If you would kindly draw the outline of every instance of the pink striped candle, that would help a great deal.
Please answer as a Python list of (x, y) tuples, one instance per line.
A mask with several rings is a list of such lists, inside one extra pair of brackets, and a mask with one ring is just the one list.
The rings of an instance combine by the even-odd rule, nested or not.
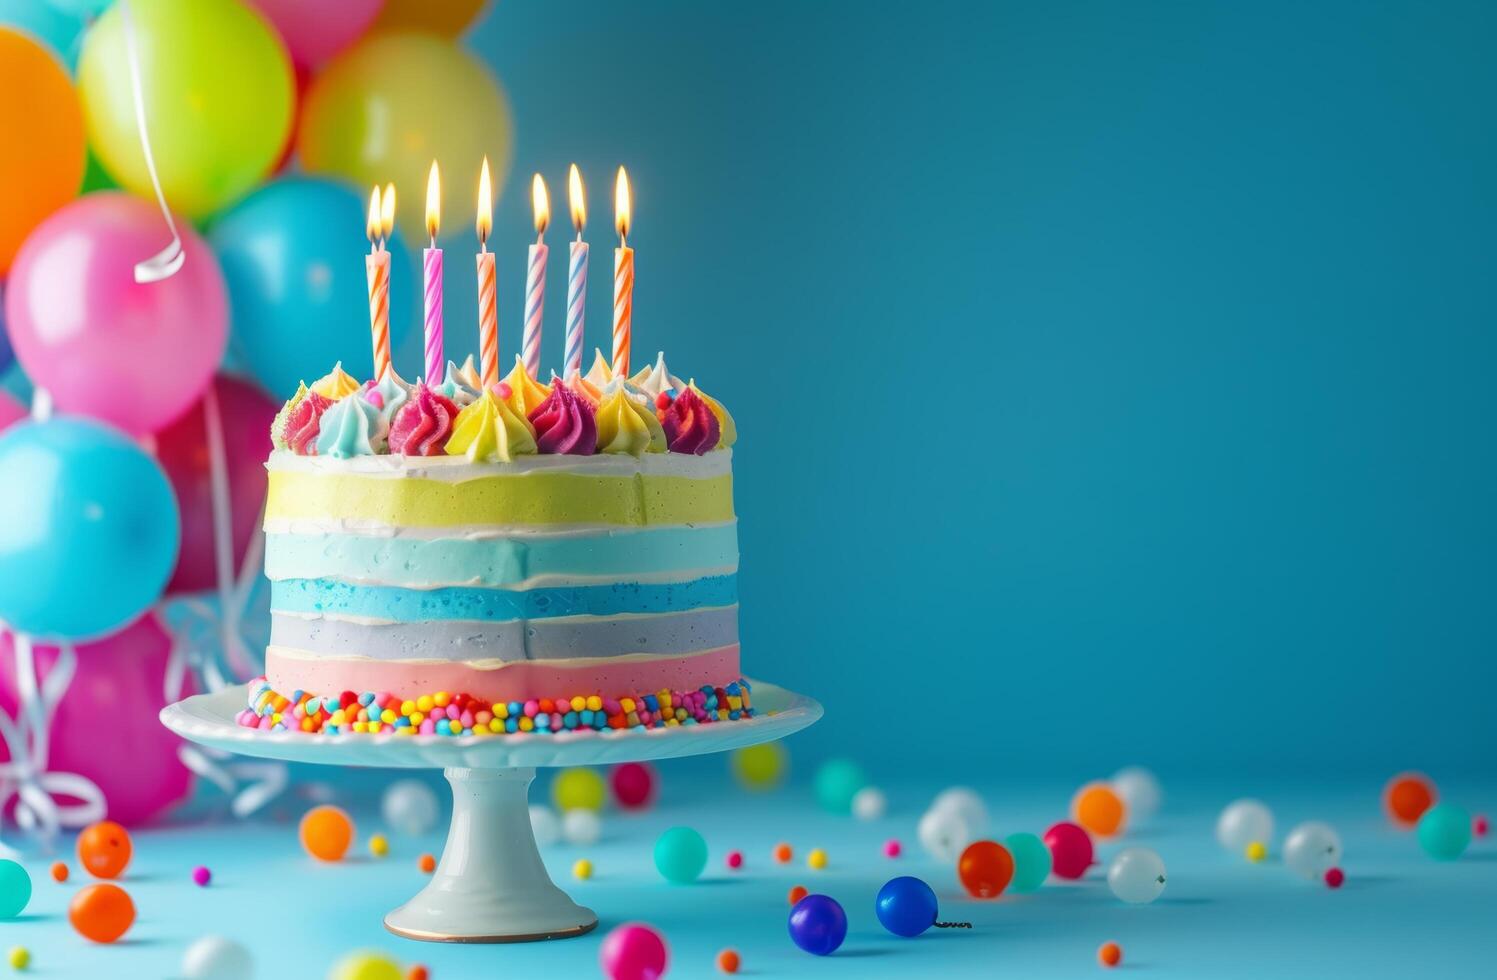
[(546, 270), (548, 250), (542, 239), (549, 222), (549, 202), (544, 182), (539, 174), (535, 174), (532, 183), (534, 218), (537, 242), (529, 247), (525, 296), (525, 311), (522, 344), (523, 358), (527, 373), (537, 379), (540, 374), (540, 362)]
[(440, 188), (437, 164), (433, 162), (429, 176), (426, 207), (426, 225), (431, 245), (423, 251), (424, 287), (424, 362), (426, 383), (430, 386), (440, 384), (443, 379), (443, 302), (442, 283), (443, 251), (435, 246), (440, 220)]
[(589, 247), (582, 239), (586, 218), (585, 196), (578, 168), (573, 163), (569, 172), (569, 200), (572, 219), (577, 239), (571, 243), (568, 282), (568, 292), (563, 376), (568, 378), (581, 374), (582, 365)]
[(490, 176), (488, 162), (485, 156), (481, 169), (478, 200), (477, 231), (480, 242), (480, 253), (475, 257), (478, 281), (481, 379), (485, 390), (499, 383), (495, 256), (487, 251), (486, 240), (491, 229), (492, 213)]
[(626, 245), (626, 241), (631, 219), (629, 186), (626, 172), (622, 166), (618, 170), (615, 199), (616, 211), (616, 228), (620, 237), (620, 245), (615, 250), (614, 300), (612, 370), (615, 377), (627, 376), (629, 372), (632, 319), (632, 296), (634, 285), (634, 250)]
[(390, 258), (381, 233), (380, 206), (380, 190), (375, 186), (371, 196), (366, 228), (371, 247), (370, 253), (366, 258), (366, 272), (374, 370), (374, 379), (379, 380), (390, 367), (390, 348), (388, 324), (388, 295)]

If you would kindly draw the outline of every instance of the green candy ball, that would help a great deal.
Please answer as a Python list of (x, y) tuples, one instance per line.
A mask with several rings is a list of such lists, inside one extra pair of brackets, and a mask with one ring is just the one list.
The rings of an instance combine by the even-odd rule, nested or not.
[(1042, 839), (1033, 833), (1022, 832), (1012, 834), (1005, 838), (1004, 845), (1012, 856), (1014, 868), (1008, 890), (1017, 893), (1028, 893), (1038, 890), (1043, 884), (1052, 869), (1052, 854)]
[(1472, 826), (1470, 815), (1462, 807), (1449, 803), (1438, 803), (1429, 808), (1418, 821), (1416, 833), (1420, 845), (1427, 855), (1437, 860), (1455, 860), (1464, 852), (1471, 840)]
[(653, 855), (655, 865), (662, 876), (671, 883), (684, 884), (695, 881), (705, 868), (708, 856), (707, 844), (701, 834), (689, 827), (673, 827), (661, 834), (655, 845)]
[(32, 894), (32, 884), (29, 874), (19, 863), (6, 859), (0, 859), (0, 919), (9, 919), (17, 917), (27, 906)]
[(850, 814), (853, 797), (869, 782), (861, 767), (852, 760), (839, 758), (830, 760), (823, 764), (817, 772), (814, 781), (814, 792), (819, 805), (830, 812), (841, 814)]

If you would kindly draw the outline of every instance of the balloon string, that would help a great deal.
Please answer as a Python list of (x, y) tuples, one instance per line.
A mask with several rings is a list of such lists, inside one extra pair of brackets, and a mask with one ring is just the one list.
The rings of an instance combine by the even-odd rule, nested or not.
[(954, 928), (970, 929), (974, 927), (971, 922), (938, 922), (933, 923), (935, 928), (945, 929)]
[(203, 407), (208, 454), (216, 582), (220, 607), (220, 631), (223, 651), (232, 664), (243, 659), (238, 653), (242, 640), (239, 627), (240, 610), (236, 607), (233, 560), (232, 509), (231, 489), (229, 484), (221, 414), (215, 384), (210, 382), (203, 399)]
[(171, 242), (161, 252), (134, 265), (134, 278), (137, 283), (148, 283), (163, 280), (175, 274), (183, 265), (185, 258), (180, 236), (167, 204), (156, 167), (148, 133), (139, 60), (138, 43), (129, 0), (121, 0), (120, 6), (123, 22), (134, 111), (144, 159), (160, 209), (172, 237)]

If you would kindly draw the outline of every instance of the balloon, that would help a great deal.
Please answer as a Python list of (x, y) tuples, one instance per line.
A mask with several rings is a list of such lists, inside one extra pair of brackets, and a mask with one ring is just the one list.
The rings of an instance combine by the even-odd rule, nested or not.
[(59, 11), (82, 18), (96, 17), (110, 6), (115, 0), (44, 0), (48, 5)]
[(667, 947), (661, 935), (654, 929), (641, 923), (627, 923), (612, 930), (604, 939), (599, 951), (599, 961), (604, 975), (611, 980), (658, 980), (666, 971), (669, 956)]
[(252, 955), (245, 946), (223, 937), (210, 935), (201, 938), (192, 943), (183, 955), (180, 972), (184, 980), (253, 980), (254, 962)]
[(631, 810), (648, 808), (654, 800), (659, 783), (659, 777), (654, 768), (645, 763), (631, 762), (615, 766), (610, 773), (609, 780), (615, 802), (622, 808)]
[(834, 813), (845, 815), (851, 812), (852, 798), (869, 782), (861, 766), (849, 759), (839, 758), (826, 761), (817, 771), (814, 781), (814, 791), (818, 802), (822, 808)]
[[(306, 0), (249, 0), (279, 32), (294, 65), (300, 68), (315, 68), (362, 35), (380, 11), (382, 0), (339, 0), (337, 4), (310, 2)], [(427, 3), (425, 7), (440, 8), (446, 5)]]
[(567, 843), (576, 846), (589, 846), (596, 843), (601, 835), (601, 819), (596, 810), (574, 809), (565, 812), (562, 819), (562, 832)]
[(421, 836), (433, 830), (440, 818), (441, 808), (435, 792), (424, 782), (418, 779), (407, 778), (395, 781), (386, 788), (381, 801), (381, 813), (385, 823), (391, 828), (409, 836)]
[(1266, 805), (1255, 799), (1240, 799), (1226, 806), (1219, 816), (1216, 826), (1216, 837), (1220, 845), (1234, 854), (1243, 854), (1250, 843), (1257, 842), (1268, 845), (1273, 837), (1273, 817)]
[(955, 807), (933, 807), (922, 816), (917, 826), (917, 836), (923, 848), (940, 863), (949, 864), (955, 862), (962, 851), (971, 841), (974, 835), (962, 814)]
[(1454, 860), (1462, 854), (1470, 843), (1472, 834), (1472, 823), (1469, 814), (1461, 807), (1448, 803), (1438, 803), (1426, 810), (1418, 821), (1416, 835), (1420, 845), (1427, 855), (1437, 860)]
[[(104, 794), (108, 819), (126, 827), (143, 825), (188, 795), (192, 773), (178, 760), (179, 739), (157, 721), (157, 711), (166, 704), (162, 685), (172, 642), (152, 616), (145, 616), (108, 638), (76, 646), (77, 671), (57, 707), (50, 730), (49, 769), (79, 774), (93, 781)], [(14, 715), (17, 705), (13, 637), (0, 633), (0, 708)], [(49, 674), (59, 655), (56, 647), (36, 646), (33, 650), (39, 676)], [(108, 717), (108, 738), (99, 738), (99, 721)], [(9, 756), (1, 744), (0, 755)]]
[(1080, 789), (1072, 800), (1071, 811), (1073, 820), (1090, 833), (1104, 838), (1113, 836), (1121, 832), (1126, 818), (1125, 808), (1121, 798), (1104, 782), (1093, 782)]
[(1285, 865), (1298, 874), (1313, 880), (1322, 876), (1325, 871), (1340, 864), (1342, 853), (1341, 840), (1333, 828), (1321, 822), (1312, 821), (1300, 824), (1291, 831), (1284, 841), (1283, 856)]
[(136, 912), (132, 901), (125, 890), (114, 884), (102, 883), (87, 886), (76, 893), (69, 905), (68, 918), (77, 932), (96, 943), (109, 944), (121, 938), (134, 922)]
[(6, 392), (0, 390), (0, 433), (15, 423), (28, 417), (28, 409)]
[(429, 34), (375, 33), (332, 61), (311, 85), (297, 135), (299, 158), (306, 171), (346, 177), (362, 189), (393, 180), (398, 191), (398, 220), (410, 241), (426, 241), (424, 203), (429, 168), (435, 159), (442, 169), (442, 230), (470, 242), (474, 216), (474, 196), (481, 159), (488, 156), (495, 188), (503, 185), (513, 150), (512, 116), (506, 96), (484, 63), (449, 40)]
[(1166, 882), (1165, 865), (1157, 853), (1147, 848), (1131, 847), (1123, 850), (1114, 858), (1108, 869), (1107, 878), (1109, 886), (1115, 896), (1122, 901), (1131, 904), (1147, 904), (1152, 902), (1163, 892)]
[(201, 396), (223, 354), (227, 328), (226, 297), (223, 279), (212, 253), (190, 228), (180, 227), (186, 259), (178, 273), (160, 282), (136, 283), (133, 264), (160, 251), (166, 234), (159, 212), (149, 203), (119, 192), (102, 192), (76, 200), (51, 216), (30, 236), (17, 258), (6, 297), (8, 325), (20, 362), (37, 386), (48, 389), (58, 410), (100, 418), (139, 436), (156, 431), (180, 416)]
[(81, 36), (86, 25), (84, 18), (62, 11), (51, 5), (33, 0), (0, 0), (0, 27), (8, 27), (29, 35), (43, 44), (65, 64), (70, 72), (75, 68), (81, 44)]
[(868, 786), (858, 791), (854, 796), (851, 803), (851, 808), (854, 816), (859, 820), (868, 821), (878, 820), (884, 816), (887, 810), (887, 798), (883, 791), (874, 786)]
[(315, 807), (304, 814), (299, 825), (299, 837), (304, 849), (313, 857), (323, 862), (336, 862), (341, 860), (348, 850), (354, 835), (354, 823), (345, 810), (333, 805), (328, 804)]
[(54, 55), (29, 35), (0, 26), (0, 130), (6, 137), (6, 151), (0, 154), (0, 190), (5, 204), (0, 210), (0, 279), (11, 269), (23, 241), (48, 216), (72, 199), (78, 192), (84, 169), (84, 127), (77, 96), (65, 71)]
[[(201, 403), (156, 436), (157, 458), (174, 489), (181, 514), (181, 554), (166, 591), (173, 593), (207, 590), (217, 587), (211, 469), (204, 408)], [(259, 524), (267, 483), (264, 461), (271, 449), (269, 429), (279, 407), (250, 382), (222, 376), (212, 382), (217, 401), (224, 447), (225, 473), (230, 492), (230, 520), (234, 571), (237, 575), (248, 545)]]
[(958, 862), (958, 876), (964, 888), (974, 897), (987, 899), (999, 897), (1012, 878), (1014, 867), (1013, 860), (1007, 849), (993, 841), (984, 840), (973, 843), (964, 850)]
[(1385, 787), (1383, 795), (1384, 808), (1395, 825), (1403, 829), (1414, 828), (1424, 813), (1438, 800), (1438, 792), (1433, 782), (1425, 774), (1414, 772), (1404, 772), (1393, 777)]
[(485, 0), (448, 0), (436, 4), (429, 0), (387, 0), (374, 24), (374, 29), (382, 31), (409, 30), (420, 30), (454, 37), (470, 24), (483, 8)]
[(538, 845), (543, 847), (556, 844), (561, 838), (562, 831), (560, 820), (550, 808), (542, 805), (533, 805), (528, 808), (532, 832)]
[(1043, 841), (1051, 852), (1052, 870), (1057, 877), (1069, 880), (1079, 879), (1092, 864), (1094, 857), (1093, 845), (1090, 837), (1085, 830), (1073, 823), (1060, 822), (1051, 826), (1043, 836)]
[(1050, 850), (1038, 836), (1031, 833), (1014, 833), (1005, 838), (1003, 842), (1013, 859), (1014, 867), (1010, 890), (1016, 893), (1029, 893), (1040, 889), (1051, 870), (1052, 858)]
[(890, 880), (880, 890), (875, 901), (875, 909), (878, 920), (890, 933), (907, 938), (917, 936), (931, 928), (937, 919), (938, 911), (937, 899), (931, 887), (921, 879), (909, 876), (902, 876)]
[(32, 893), (32, 884), (29, 874), (21, 864), (9, 859), (0, 859), (0, 920), (15, 918), (21, 914), (29, 903)]
[(134, 619), (159, 598), (178, 551), (177, 509), (168, 483), (158, 465), (121, 434), (86, 420), (64, 418), (15, 424), (0, 437), (0, 561), (0, 618), (15, 629), (46, 638), (86, 639), (106, 635)]
[(606, 801), (607, 791), (604, 780), (595, 770), (584, 767), (562, 769), (553, 780), (551, 788), (552, 799), (558, 809), (564, 812), (573, 809), (600, 810)]
[(804, 951), (819, 956), (827, 956), (840, 947), (846, 936), (847, 920), (843, 907), (827, 895), (811, 894), (804, 897), (792, 908), (788, 922), (789, 933), (795, 945)]
[(696, 880), (706, 865), (708, 853), (706, 842), (700, 833), (689, 827), (673, 827), (661, 834), (654, 847), (653, 856), (657, 870), (667, 880), (676, 884), (686, 884)]
[(0, 287), (0, 375), (9, 369), (14, 360), (14, 352), (10, 342), (8, 330), (5, 323), (4, 300), (4, 290)]
[(1112, 790), (1123, 802), (1127, 812), (1134, 821), (1146, 820), (1158, 811), (1162, 797), (1159, 782), (1152, 772), (1145, 768), (1137, 766), (1128, 766), (1115, 773), (1110, 782)]
[(753, 791), (763, 791), (778, 785), (785, 777), (789, 768), (789, 752), (781, 742), (773, 741), (734, 750), (730, 756), (730, 768), (741, 787)]
[(117, 822), (105, 820), (92, 824), (80, 833), (77, 843), (77, 851), (80, 863), (87, 872), (95, 877), (107, 879), (117, 878), (129, 864), (133, 850), (132, 842), (127, 830)]
[(383, 954), (365, 951), (350, 954), (339, 961), (329, 975), (329, 980), (405, 980), (406, 975), (396, 962)]
[(956, 786), (944, 790), (933, 800), (930, 810), (950, 809), (959, 815), (971, 833), (973, 839), (986, 833), (989, 823), (989, 814), (986, 806), (981, 797), (973, 789), (963, 786)]
[[(235, 0), (132, 0), (130, 7), (138, 43), (144, 110), (163, 192), (173, 207), (195, 219), (205, 218), (238, 200), (263, 178), (278, 159), (291, 130), (294, 92), (291, 63), (279, 38), (264, 18)], [(104, 13), (88, 31), (77, 74), (90, 144), (112, 176), (126, 188), (146, 198), (154, 194), (140, 144), (131, 86), (123, 17), (117, 6)]]
[[(368, 246), (363, 234), (367, 202), (346, 186), (320, 178), (290, 177), (271, 181), (214, 222), (207, 235), (222, 264), (233, 312), (232, 352), (266, 389), (281, 398), (291, 396), (299, 381), (319, 378), (338, 360), (359, 377), (372, 377), (373, 368), (365, 268), (359, 256)], [(398, 238), (391, 242), (391, 344), (397, 343), (399, 330), (420, 331), (414, 305), (417, 293), (415, 265)]]

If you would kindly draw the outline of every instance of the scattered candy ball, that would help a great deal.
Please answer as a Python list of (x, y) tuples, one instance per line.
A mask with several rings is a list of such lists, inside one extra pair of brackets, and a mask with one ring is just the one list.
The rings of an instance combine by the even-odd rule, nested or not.
[(883, 791), (875, 787), (869, 786), (861, 789), (854, 795), (851, 805), (853, 815), (859, 820), (870, 821), (881, 819), (887, 811), (887, 798)]
[(779, 863), (789, 863), (793, 858), (793, 851), (790, 845), (782, 842), (776, 845), (773, 852), (774, 860)]
[(441, 810), (436, 793), (423, 781), (411, 778), (394, 781), (386, 788), (381, 801), (381, 813), (384, 823), (390, 828), (406, 836), (422, 836), (432, 831), (440, 820)]
[(644, 809), (651, 805), (656, 795), (659, 778), (652, 766), (638, 762), (631, 762), (615, 766), (610, 773), (609, 781), (615, 802), (623, 809), (630, 810)]
[(885, 842), (882, 849), (885, 856), (892, 859), (899, 857), (902, 853), (902, 843), (897, 839), (891, 838)]
[(597, 811), (588, 809), (572, 809), (566, 811), (562, 818), (562, 835), (569, 844), (579, 846), (588, 846), (597, 842), (601, 835), (601, 819)]
[(11, 919), (21, 914), (29, 903), (32, 893), (32, 884), (29, 874), (20, 863), (7, 859), (0, 859), (0, 919)]
[(1009, 889), (1016, 893), (1030, 893), (1040, 889), (1051, 870), (1052, 858), (1050, 850), (1039, 836), (1025, 832), (1008, 835), (1003, 842), (1013, 861), (1013, 873)]
[(1053, 873), (1059, 878), (1073, 880), (1081, 878), (1094, 859), (1093, 845), (1090, 837), (1084, 829), (1072, 823), (1060, 822), (1049, 828), (1043, 836), (1043, 841), (1051, 853)]
[(191, 873), (192, 880), (200, 887), (205, 887), (210, 884), (212, 876), (210, 869), (201, 865), (194, 868)]
[(321, 805), (310, 810), (302, 817), (299, 828), (300, 842), (309, 855), (324, 862), (336, 862), (344, 857), (354, 837), (354, 823), (346, 812), (335, 805)]
[(955, 812), (961, 819), (971, 836), (962, 846), (987, 832), (989, 817), (986, 805), (978, 794), (970, 788), (962, 786), (948, 788), (938, 794), (929, 807), (930, 811), (947, 810)]
[(429, 853), (422, 853), (418, 859), (418, 867), (421, 872), (428, 874), (434, 873), (437, 863), (435, 857)]
[(1096, 836), (1105, 838), (1117, 835), (1123, 828), (1126, 817), (1125, 805), (1122, 800), (1107, 783), (1093, 782), (1081, 788), (1072, 799), (1071, 812), (1074, 822)]
[(788, 928), (791, 939), (803, 951), (819, 956), (829, 955), (840, 947), (846, 936), (847, 920), (843, 907), (827, 895), (811, 894), (802, 898), (791, 910), (788, 921)]
[(98, 878), (111, 879), (118, 877), (126, 868), (132, 856), (132, 842), (129, 834), (121, 824), (110, 821), (102, 821), (89, 826), (81, 832), (77, 842), (77, 852), (83, 868), (90, 874)]
[(665, 973), (668, 961), (668, 949), (661, 935), (652, 928), (641, 923), (627, 923), (614, 929), (605, 937), (600, 949), (599, 960), (603, 973), (610, 980), (656, 980)]
[(819, 805), (830, 813), (847, 814), (851, 812), (853, 797), (867, 785), (868, 781), (863, 769), (854, 761), (844, 758), (827, 760), (817, 771), (814, 781), (814, 793)]
[(533, 805), (528, 808), (532, 831), (538, 845), (544, 847), (554, 845), (562, 838), (562, 825), (555, 813), (548, 807), (541, 805)]
[(68, 866), (64, 863), (59, 861), (53, 863), (50, 867), (50, 875), (55, 882), (61, 883), (67, 881), (70, 873)]
[(1129, 847), (1118, 853), (1110, 864), (1107, 874), (1108, 885), (1115, 896), (1123, 902), (1131, 904), (1149, 904), (1159, 897), (1166, 885), (1166, 870), (1163, 861), (1154, 850), (1138, 847)]
[(349, 955), (340, 960), (329, 976), (329, 980), (404, 980), (399, 966), (395, 961), (380, 953), (365, 951), (361, 951)]
[(781, 742), (768, 742), (732, 751), (729, 761), (730, 768), (740, 785), (749, 790), (760, 791), (771, 789), (782, 781), (788, 769), (788, 752)]
[(1328, 887), (1332, 889), (1339, 889), (1343, 884), (1345, 880), (1345, 873), (1339, 868), (1334, 867), (1327, 870), (1324, 875), (1324, 880)]
[(708, 853), (706, 842), (700, 833), (690, 827), (673, 827), (661, 834), (655, 845), (653, 855), (656, 868), (665, 879), (673, 883), (682, 884), (693, 882), (699, 877), (706, 865)]
[(375, 834), (370, 837), (368, 845), (371, 855), (378, 858), (382, 858), (388, 855), (389, 851), (389, 846), (388, 839), (382, 834)]
[(27, 969), (31, 962), (31, 953), (25, 946), (14, 946), (8, 952), (8, 963), (15, 971), (23, 971)]
[(1434, 783), (1425, 775), (1415, 772), (1402, 772), (1389, 779), (1383, 791), (1383, 806), (1391, 821), (1402, 829), (1411, 829), (1417, 824), (1421, 816), (1437, 801), (1438, 795)]
[(974, 897), (988, 899), (997, 898), (1008, 885), (1012, 878), (1014, 867), (1012, 857), (1004, 846), (992, 841), (976, 841), (963, 850), (957, 864), (958, 876), (964, 888)]
[(1285, 864), (1288, 868), (1303, 877), (1312, 880), (1322, 877), (1325, 871), (1339, 864), (1342, 856), (1341, 840), (1332, 827), (1321, 822), (1311, 821), (1296, 826), (1286, 838), (1283, 847), (1283, 856)]
[(1267, 855), (1267, 847), (1262, 841), (1252, 841), (1247, 846), (1245, 850), (1245, 856), (1250, 862), (1259, 863), (1266, 859)]
[(1484, 815), (1478, 815), (1473, 818), (1473, 832), (1476, 837), (1483, 838), (1487, 836), (1489, 832), (1489, 823), (1488, 818)]
[(741, 851), (733, 850), (726, 855), (725, 862), (726, 866), (731, 870), (739, 870), (743, 865), (744, 859)]
[(1238, 799), (1224, 808), (1218, 818), (1215, 831), (1218, 844), (1233, 854), (1243, 854), (1247, 846), (1254, 841), (1267, 842), (1273, 839), (1273, 816), (1265, 804), (1255, 799)]
[(574, 767), (561, 770), (552, 782), (552, 799), (557, 809), (564, 812), (575, 809), (601, 810), (607, 799), (607, 788), (602, 777), (596, 770), (585, 767)]
[(574, 877), (579, 880), (588, 880), (592, 877), (593, 871), (593, 866), (592, 861), (585, 859), (578, 859), (573, 865), (572, 872)]
[(1162, 792), (1158, 780), (1150, 770), (1139, 766), (1129, 766), (1121, 769), (1113, 775), (1110, 781), (1111, 788), (1122, 800), (1131, 819), (1137, 822), (1145, 821), (1158, 811), (1162, 798)]
[(106, 944), (115, 942), (131, 927), (135, 917), (135, 909), (129, 895), (120, 887), (111, 883), (98, 883), (81, 888), (73, 897), (68, 910), (69, 921), (77, 932), (96, 943)]
[(423, 965), (415, 964), (407, 971), (405, 980), (429, 980), (430, 974), (428, 968)]
[(827, 866), (828, 858), (825, 850), (818, 848), (812, 850), (809, 854), (807, 860), (808, 867), (814, 870), (822, 870)]
[(790, 890), (788, 894), (788, 901), (791, 906), (798, 904), (800, 900), (804, 898), (809, 894), (808, 889), (801, 885), (795, 885)]
[(181, 973), (184, 980), (252, 980), (254, 972), (254, 962), (249, 950), (241, 944), (220, 936), (210, 936), (199, 938), (190, 945), (182, 958)]
[(921, 818), (917, 826), (917, 837), (924, 850), (939, 862), (948, 865), (954, 863), (962, 851), (973, 840), (973, 831), (957, 808), (933, 806)]
[(1416, 832), (1418, 842), (1427, 855), (1437, 860), (1453, 860), (1461, 856), (1471, 841), (1472, 823), (1467, 811), (1457, 805), (1449, 803), (1437, 803), (1429, 808), (1418, 821)]
[(717, 954), (716, 961), (717, 970), (725, 974), (736, 974), (741, 967), (741, 957), (734, 949), (724, 949)]
[(938, 914), (938, 903), (934, 891), (921, 879), (909, 876), (893, 878), (881, 888), (876, 898), (875, 909), (878, 920), (890, 933), (907, 938), (920, 935), (934, 925)]
[(1122, 949), (1116, 942), (1105, 942), (1098, 950), (1098, 961), (1104, 968), (1113, 968), (1118, 966), (1122, 959)]

